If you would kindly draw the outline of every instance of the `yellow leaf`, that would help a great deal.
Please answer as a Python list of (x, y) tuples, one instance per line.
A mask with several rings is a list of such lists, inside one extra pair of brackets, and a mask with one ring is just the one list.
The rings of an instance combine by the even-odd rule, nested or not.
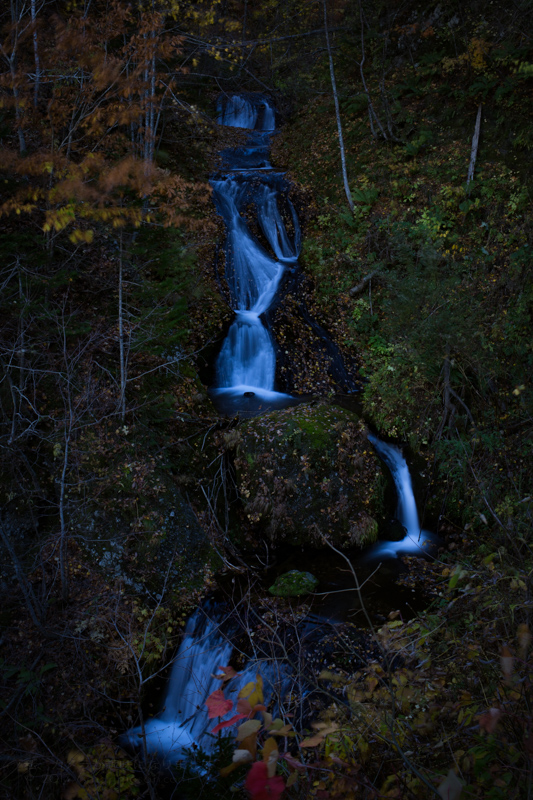
[(249, 736), (256, 733), (260, 729), (262, 724), (259, 720), (249, 720), (244, 723), (238, 727), (237, 732), (237, 741), (240, 742), (247, 738)]
[(329, 670), (322, 670), (318, 677), (320, 680), (324, 680), (329, 681), (333, 683), (340, 683), (345, 680), (345, 676), (341, 675), (342, 674), (335, 673)]
[(277, 743), (275, 739), (269, 736), (265, 742), (262, 751), (262, 758), (265, 763), (267, 763), (272, 752), (278, 752), (278, 747)]
[(251, 753), (252, 757), (254, 761), (257, 753), (257, 731), (248, 736), (243, 739), (240, 743), (239, 749), (244, 749)]
[(81, 791), (81, 787), (75, 782), (70, 782), (63, 791), (61, 796), (62, 800), (74, 800), (79, 797), (79, 792)]
[(252, 681), (248, 683), (239, 691), (238, 698), (248, 698), (249, 695), (254, 691), (255, 687), (255, 682)]
[[(85, 755), (81, 752), (77, 750), (71, 750), (68, 754), (67, 759), (67, 763), (75, 769), (78, 769), (82, 765), (85, 760)], [(57, 443), (54, 447), (54, 456), (57, 456), (61, 451), (61, 445)], [(59, 448), (57, 454), (56, 452), (56, 448)]]
[(284, 725), (280, 728), (274, 728), (268, 732), (275, 736), (287, 736), (292, 730), (292, 725), (290, 724), (286, 724), (288, 725)]
[(250, 682), (244, 686), (239, 693), (238, 698), (247, 698), (252, 707), (263, 702), (264, 698), (263, 691), (263, 680), (260, 674), (256, 673), (256, 682)]
[(262, 757), (267, 766), (267, 773), (269, 778), (274, 777), (276, 770), (276, 766), (279, 754), (276, 741), (272, 738), (268, 738), (265, 743), (262, 753)]
[(241, 762), (235, 762), (223, 768), (221, 768), (219, 773), (222, 777), (226, 777), (227, 776), (241, 765)]
[(320, 733), (308, 738), (307, 738), (300, 742), (300, 748), (314, 747), (320, 745), (324, 740), (324, 736)]
[(262, 712), (263, 718), (264, 726), (266, 730), (269, 730), (272, 724), (272, 715), (268, 712), (264, 711)]
[(298, 778), (298, 774), (296, 770), (294, 770), (289, 776), (286, 782), (286, 787), (289, 788), (295, 784)]
[(313, 747), (322, 743), (327, 735), (336, 731), (339, 729), (339, 725), (334, 723), (329, 725), (326, 723), (313, 723), (312, 727), (318, 730), (317, 734), (304, 740), (300, 744), (300, 748), (305, 747)]

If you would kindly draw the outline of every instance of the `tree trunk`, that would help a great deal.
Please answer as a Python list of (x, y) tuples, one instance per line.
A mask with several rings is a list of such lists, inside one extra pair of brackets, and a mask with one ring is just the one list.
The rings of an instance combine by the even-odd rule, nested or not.
[(69, 459), (70, 433), (72, 421), (69, 417), (68, 427), (65, 431), (63, 462), (60, 484), (59, 513), (60, 521), (60, 541), (59, 556), (60, 574), (62, 590), (62, 600), (67, 602), (69, 593), (68, 578), (68, 553), (67, 549), (68, 541), (68, 534), (65, 511), (66, 497), (66, 483)]
[(126, 407), (126, 361), (124, 337), (123, 298), (123, 237), (121, 231), (120, 238), (119, 271), (118, 282), (118, 315), (119, 337), (119, 358), (120, 380), (120, 390), (119, 407), (122, 423), (125, 419)]
[(467, 179), (467, 187), (473, 179), (479, 143), (480, 129), (481, 122), (482, 104), (480, 103), (477, 114), (475, 129), (472, 142), (471, 157)]
[(13, 86), (13, 94), (15, 102), (15, 114), (20, 153), (24, 154), (27, 149), (22, 124), (22, 108), (19, 91), (17, 85), (17, 78), (13, 59), (10, 66)]
[(372, 136), (376, 139), (378, 138), (374, 124), (374, 120), (379, 128), (384, 139), (386, 140), (387, 136), (379, 118), (374, 109), (370, 93), (367, 86), (364, 74), (363, 67), (365, 59), (364, 30), (364, 22), (361, 2), (359, 2), (361, 33), (361, 62), (359, 63), (361, 79), (362, 80), (363, 88), (367, 98), (369, 119)]
[(17, 65), (17, 51), (19, 36), (19, 26), (24, 11), (24, 7), (21, 11), (16, 3), (11, 2), (11, 51), (9, 57), (4, 47), (0, 46), (8, 64), (10, 73), (14, 100), (15, 116), (20, 153), (24, 154), (27, 149), (22, 125), (23, 107), (18, 86)]
[(327, 7), (326, 0), (323, 0), (324, 18), (324, 25), (329, 62), (331, 83), (334, 100), (340, 150), (344, 187), (347, 200), (351, 211), (354, 212), (354, 206), (349, 186), (347, 172), (341, 120), (338, 96), (336, 85), (332, 53), (330, 44), (327, 17)]
[(349, 295), (354, 296), (362, 292), (371, 281), (374, 278), (380, 274), (380, 270), (375, 270), (367, 275), (356, 285), (349, 290)]
[[(243, 21), (242, 38), (243, 45), (246, 39), (247, 17), (247, 0), (245, 0), (244, 5)], [(244, 58), (244, 48), (240, 51), (242, 52), (242, 56), (241, 60), (245, 59)]]
[(36, 598), (33, 589), (26, 576), (16, 553), (14, 549), (9, 536), (5, 529), (4, 525), (0, 520), (0, 538), (11, 559), (15, 572), (16, 577), (23, 595), (28, 611), (33, 622), (37, 628), (41, 629), (41, 622), (40, 618), (42, 611)]
[(31, 0), (31, 13), (33, 28), (33, 43), (35, 67), (34, 98), (34, 106), (37, 106), (38, 102), (40, 79), (41, 70), (40, 69), (40, 61), (38, 43), (38, 37), (36, 25), (36, 0)]

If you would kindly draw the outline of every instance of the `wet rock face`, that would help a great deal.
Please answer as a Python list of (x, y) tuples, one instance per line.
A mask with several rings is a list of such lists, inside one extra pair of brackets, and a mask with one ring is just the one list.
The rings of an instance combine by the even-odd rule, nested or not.
[(249, 420), (238, 428), (240, 436), (235, 459), (238, 486), (248, 524), (248, 540), (253, 544), (265, 537), (273, 544), (324, 544), (320, 535), (325, 535), (337, 546), (344, 548), (365, 546), (377, 540), (378, 526), (372, 515), (378, 511), (377, 484), (381, 466), (367, 438), (365, 425), (355, 414), (322, 401), (289, 408)]

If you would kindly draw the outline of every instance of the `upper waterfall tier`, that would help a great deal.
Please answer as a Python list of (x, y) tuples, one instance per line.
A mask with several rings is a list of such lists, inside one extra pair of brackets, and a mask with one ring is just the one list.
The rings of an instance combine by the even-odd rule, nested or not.
[(226, 276), (232, 299), (234, 310), (251, 311), (260, 315), (270, 306), (283, 271), (282, 265), (272, 258), (251, 235), (239, 209), (242, 205), (243, 196), (247, 191), (247, 186), (231, 178), (220, 180), (213, 180), (212, 184), (215, 202), (219, 212), (224, 219), (228, 230), (226, 247), (227, 263)]
[(268, 100), (260, 95), (233, 95), (231, 96), (223, 96), (219, 99), (217, 111), (219, 123), (226, 126), (245, 128), (260, 131), (273, 131), (275, 127), (275, 112)]
[[(226, 257), (226, 278), (232, 299), (233, 309), (241, 311), (252, 311), (257, 314), (264, 313), (272, 302), (284, 269), (284, 263), (295, 263), (300, 249), (300, 229), (294, 208), (285, 196), (286, 190), (282, 176), (274, 174), (252, 184), (241, 176), (233, 176), (212, 180), (213, 194), (216, 205), (227, 226)], [(246, 209), (251, 205), (255, 206), (259, 225), (273, 254), (269, 254), (251, 233), (244, 216)], [(282, 202), (292, 219), (292, 232), (288, 231), (282, 217), (280, 206)]]
[(218, 122), (223, 125), (247, 129), (249, 133), (244, 146), (225, 150), (221, 154), (225, 171), (211, 178), (215, 204), (226, 225), (225, 276), (236, 318), (230, 327), (216, 361), (216, 383), (211, 388), (211, 395), (223, 413), (255, 414), (273, 407), (285, 406), (294, 402), (292, 397), (275, 391), (275, 342), (260, 318), (272, 305), (285, 269), (296, 262), (300, 251), (300, 228), (295, 210), (288, 196), (289, 186), (282, 174), (272, 172), (268, 157), (269, 137), (275, 126), (275, 111), (267, 98), (258, 94), (223, 96), (218, 103)]

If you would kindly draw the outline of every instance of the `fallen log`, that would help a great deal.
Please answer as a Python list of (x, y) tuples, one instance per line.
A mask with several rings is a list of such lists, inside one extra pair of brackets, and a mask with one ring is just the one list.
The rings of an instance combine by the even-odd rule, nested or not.
[(357, 284), (349, 290), (349, 295), (354, 296), (358, 294), (363, 291), (371, 280), (379, 275), (381, 275), (381, 271), (378, 269), (367, 275)]

